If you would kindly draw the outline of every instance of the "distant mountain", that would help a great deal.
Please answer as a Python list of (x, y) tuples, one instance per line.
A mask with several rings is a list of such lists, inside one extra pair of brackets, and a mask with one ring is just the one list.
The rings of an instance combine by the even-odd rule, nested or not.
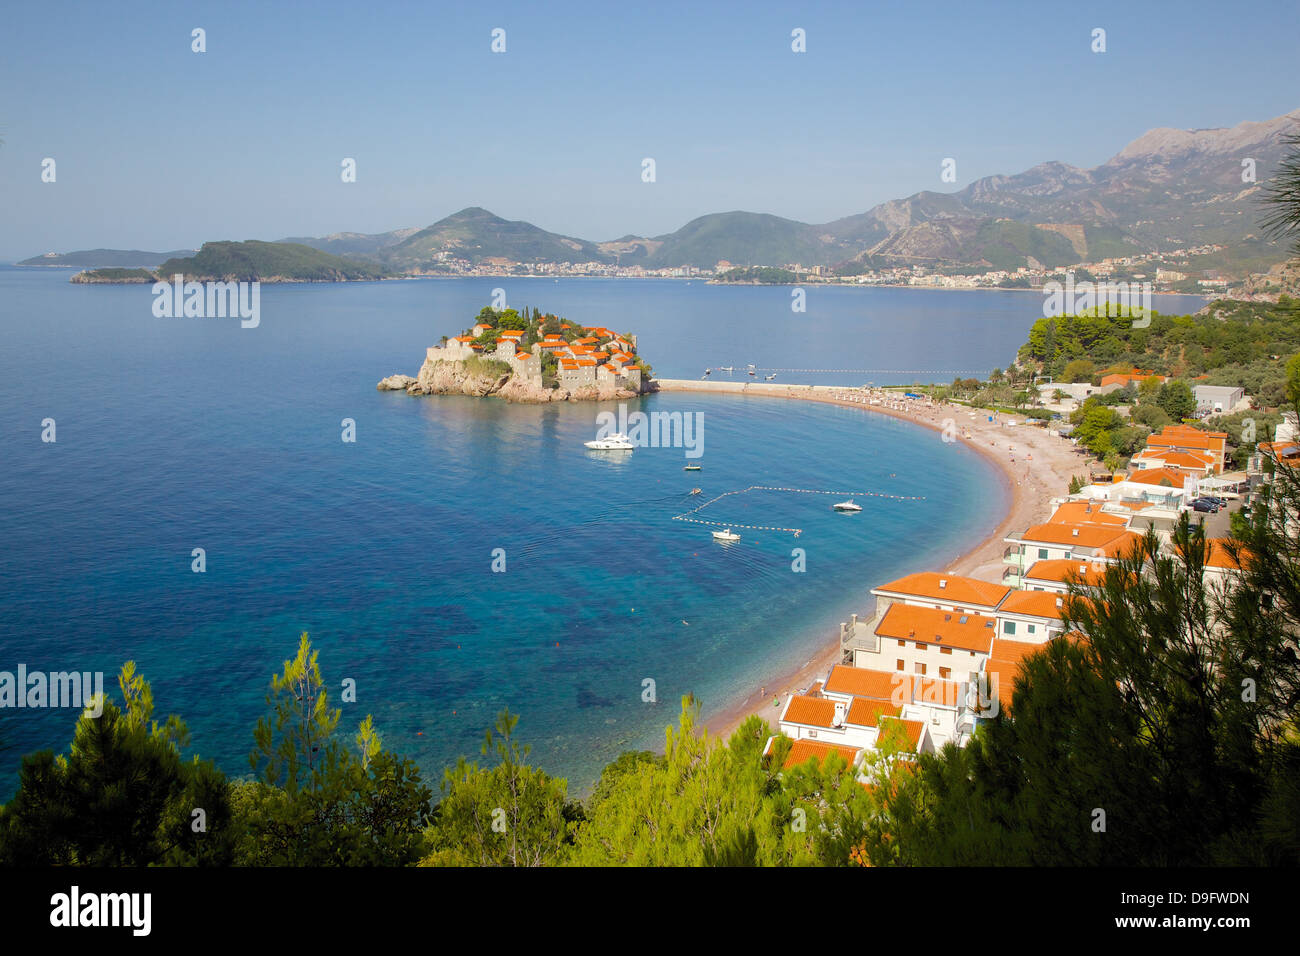
[(656, 238), (657, 247), (645, 264), (654, 267), (694, 266), (711, 268), (722, 258), (738, 266), (767, 265), (798, 262), (819, 263), (835, 257), (829, 246), (818, 238), (815, 226), (767, 214), (736, 211), (704, 216), (691, 221), (674, 233)]
[(151, 252), (134, 250), (96, 249), (77, 251), (63, 254), (49, 253), (24, 260), (15, 264), (21, 266), (37, 266), (70, 267), (84, 269), (113, 268), (134, 268), (153, 269), (168, 259), (190, 255), (196, 250), (178, 250), (170, 252)]
[(439, 221), (380, 251), (380, 260), (396, 268), (418, 268), (436, 263), (439, 253), (477, 263), (486, 259), (497, 258), (523, 263), (613, 261), (594, 243), (552, 233), (526, 222), (505, 220), (479, 207), (469, 207)]
[(321, 238), (305, 238), (299, 237), (276, 240), (281, 243), (305, 245), (334, 255), (367, 258), (376, 260), (388, 249), (404, 241), (419, 230), (415, 228), (403, 228), (380, 234), (338, 233)]
[(282, 281), (336, 281), (378, 279), (392, 274), (384, 268), (375, 264), (340, 257), (302, 244), (250, 240), (241, 242), (222, 241), (205, 243), (193, 257), (169, 259), (156, 270), (159, 276), (164, 277), (180, 274), (191, 280)]
[[(1265, 122), (1245, 122), (1229, 129), (1189, 130), (1155, 129), (1138, 138), (1105, 163), (1087, 170), (1053, 160), (1013, 175), (984, 177), (951, 194), (925, 191), (877, 205), (866, 212), (817, 225), (766, 214), (737, 211), (700, 216), (667, 235), (594, 242), (549, 232), (527, 222), (505, 220), (480, 207), (466, 208), (423, 229), (401, 229), (379, 234), (339, 233), (322, 238), (285, 239), (271, 245), (308, 247), (350, 263), (409, 273), (449, 271), (446, 258), (526, 263), (594, 262), (655, 268), (685, 266), (712, 267), (724, 259), (736, 266), (832, 266), (847, 274), (869, 266), (921, 264), (939, 268), (1013, 269), (1034, 263), (1055, 267), (1116, 256), (1211, 244), (1227, 246), (1222, 259), (1256, 263), (1286, 259), (1286, 248), (1257, 237), (1260, 190), (1283, 157), (1285, 133), (1300, 131), (1299, 110)], [(99, 251), (68, 256), (97, 256), (96, 266), (149, 265), (136, 260), (156, 254)], [(1252, 161), (1255, 182), (1242, 182), (1244, 160)], [(57, 264), (46, 256), (20, 264)], [(89, 265), (69, 258), (64, 265)]]

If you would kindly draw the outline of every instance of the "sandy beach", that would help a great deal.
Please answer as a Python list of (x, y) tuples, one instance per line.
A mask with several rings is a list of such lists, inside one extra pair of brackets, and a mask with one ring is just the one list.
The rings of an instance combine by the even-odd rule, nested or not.
[[(1078, 453), (1070, 441), (1050, 433), (1049, 429), (1025, 424), (1024, 416), (999, 414), (964, 406), (903, 398), (902, 393), (829, 386), (776, 385), (764, 382), (657, 380), (660, 391), (738, 394), (842, 405), (903, 419), (942, 433), (949, 422), (948, 433), (956, 442), (977, 451), (998, 466), (1008, 491), (1009, 509), (992, 533), (965, 552), (958, 554), (941, 570), (991, 581), (1001, 580), (1004, 536), (1045, 520), (1053, 509), (1049, 499), (1066, 494), (1071, 477), (1088, 474), (1091, 457)], [(774, 727), (780, 711), (771, 701), (778, 696), (782, 706), (789, 695), (807, 688), (840, 660), (839, 635), (830, 633), (822, 650), (798, 669), (775, 675), (740, 701), (720, 710), (706, 711), (703, 721), (711, 734), (727, 737), (751, 714), (758, 714)], [(870, 589), (884, 581), (862, 581), (862, 615), (871, 607)], [(1006, 421), (1023, 423), (1008, 428)]]

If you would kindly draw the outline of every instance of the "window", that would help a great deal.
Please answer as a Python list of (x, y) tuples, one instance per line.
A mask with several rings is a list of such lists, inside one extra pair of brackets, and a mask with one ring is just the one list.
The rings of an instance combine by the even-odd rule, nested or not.
[(1015, 634), (1015, 621), (1004, 621), (1004, 634)]
[(921, 642), (915, 642), (914, 647), (919, 650), (926, 650), (926, 645)]
[(1036, 634), (1036, 624), (1027, 624), (1027, 632), (1030, 634)]
[(951, 669), (947, 667), (939, 667), (939, 675), (941, 679), (949, 679), (951, 671)]
[(926, 664), (917, 662), (914, 668), (915, 672), (920, 675), (926, 675)]
[(905, 647), (906, 645), (906, 641), (901, 639), (900, 638), (897, 642), (897, 643), (899, 647)]
[(896, 669), (902, 672), (905, 668), (905, 663), (903, 659), (898, 659), (896, 663)]
[(1038, 551), (1038, 556), (1040, 560), (1048, 559), (1049, 553), (1048, 549), (1044, 548), (1040, 548)]
[(940, 647), (940, 654), (952, 655), (952, 649), (949, 647)]

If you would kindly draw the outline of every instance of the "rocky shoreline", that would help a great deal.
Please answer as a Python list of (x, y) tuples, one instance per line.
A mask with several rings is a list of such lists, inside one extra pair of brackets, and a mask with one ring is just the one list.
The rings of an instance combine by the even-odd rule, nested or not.
[(514, 374), (487, 375), (470, 372), (464, 361), (426, 360), (416, 377), (400, 374), (391, 375), (377, 383), (377, 390), (404, 391), (410, 395), (464, 395), (478, 397), (493, 395), (510, 402), (525, 404), (541, 404), (566, 401), (603, 401), (632, 399), (655, 389), (651, 383), (643, 383), (641, 390), (597, 385), (570, 390), (563, 387), (547, 388)]

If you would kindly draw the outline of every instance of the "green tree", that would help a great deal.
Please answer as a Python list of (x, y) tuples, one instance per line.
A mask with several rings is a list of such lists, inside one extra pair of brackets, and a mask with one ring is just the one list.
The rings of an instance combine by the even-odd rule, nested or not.
[(1285, 392), (1286, 400), (1296, 407), (1300, 409), (1300, 352), (1288, 359), (1285, 365)]
[(515, 742), (514, 731), (519, 718), (504, 709), (498, 716), (494, 730), (486, 731), (482, 754), (496, 753), (497, 765), (485, 770), (463, 758), (445, 772), (443, 787), (444, 796), (438, 808), (436, 822), (429, 835), (433, 851), (422, 860), (422, 866), (546, 866), (561, 863), (568, 851), (568, 822), (566, 818), (566, 781), (552, 778), (525, 762), (530, 749)]
[(237, 862), (249, 865), (400, 865), (417, 861), (424, 850), (423, 832), (429, 820), (431, 794), (414, 763), (385, 751), (369, 714), (361, 723), (356, 739), (359, 755), (353, 756), (335, 736), (342, 711), (331, 709), (309, 634), (303, 632), (295, 658), (284, 662), (282, 674), (273, 676), (267, 702), (270, 713), (257, 721), (250, 764), (260, 779), (236, 786), (233, 800), (246, 832), (237, 852)]
[(1162, 409), (1176, 422), (1193, 416), (1196, 410), (1196, 403), (1192, 390), (1186, 382), (1176, 379), (1165, 383), (1161, 388), (1157, 398), (1157, 404)]
[(18, 791), (13, 801), (0, 809), (0, 864), (31, 866), (68, 865), (111, 866), (178, 865), (222, 865), (231, 862), (235, 838), (227, 779), (209, 762), (181, 760), (181, 748), (188, 743), (188, 729), (174, 714), (160, 725), (153, 718), (152, 689), (127, 661), (118, 678), (124, 706), (103, 699), (98, 717), (91, 706), (78, 717), (69, 754), (56, 756), (49, 750), (23, 758)]
[(1062, 375), (1062, 379), (1067, 382), (1091, 382), (1096, 373), (1095, 366), (1091, 360), (1084, 358), (1080, 358), (1071, 361), (1065, 366)]
[(1153, 402), (1140, 404), (1132, 409), (1130, 413), (1130, 420), (1138, 424), (1143, 425), (1153, 430), (1159, 430), (1173, 421), (1163, 408)]
[(921, 756), (915, 780), (904, 781), (885, 809), (896, 828), (901, 863), (916, 864), (1119, 865), (1294, 864), (1299, 862), (1300, 743), (1295, 716), (1300, 666), (1292, 650), (1300, 606), (1300, 546), (1285, 516), (1300, 504), (1299, 488), (1289, 488), (1254, 516), (1245, 537), (1229, 546), (1244, 568), (1239, 586), (1207, 585), (1204, 573), (1209, 545), (1184, 515), (1166, 548), (1154, 531), (1107, 569), (1096, 589), (1071, 584), (1062, 617), (1080, 639), (1056, 639), (1025, 659), (1014, 689), (1014, 704), (980, 727), (968, 748)]
[(1261, 224), (1266, 235), (1273, 239), (1291, 239), (1293, 254), (1300, 255), (1300, 134), (1291, 133), (1282, 136), (1282, 143), (1289, 150), (1273, 177), (1263, 191), (1262, 197), (1267, 213)]

